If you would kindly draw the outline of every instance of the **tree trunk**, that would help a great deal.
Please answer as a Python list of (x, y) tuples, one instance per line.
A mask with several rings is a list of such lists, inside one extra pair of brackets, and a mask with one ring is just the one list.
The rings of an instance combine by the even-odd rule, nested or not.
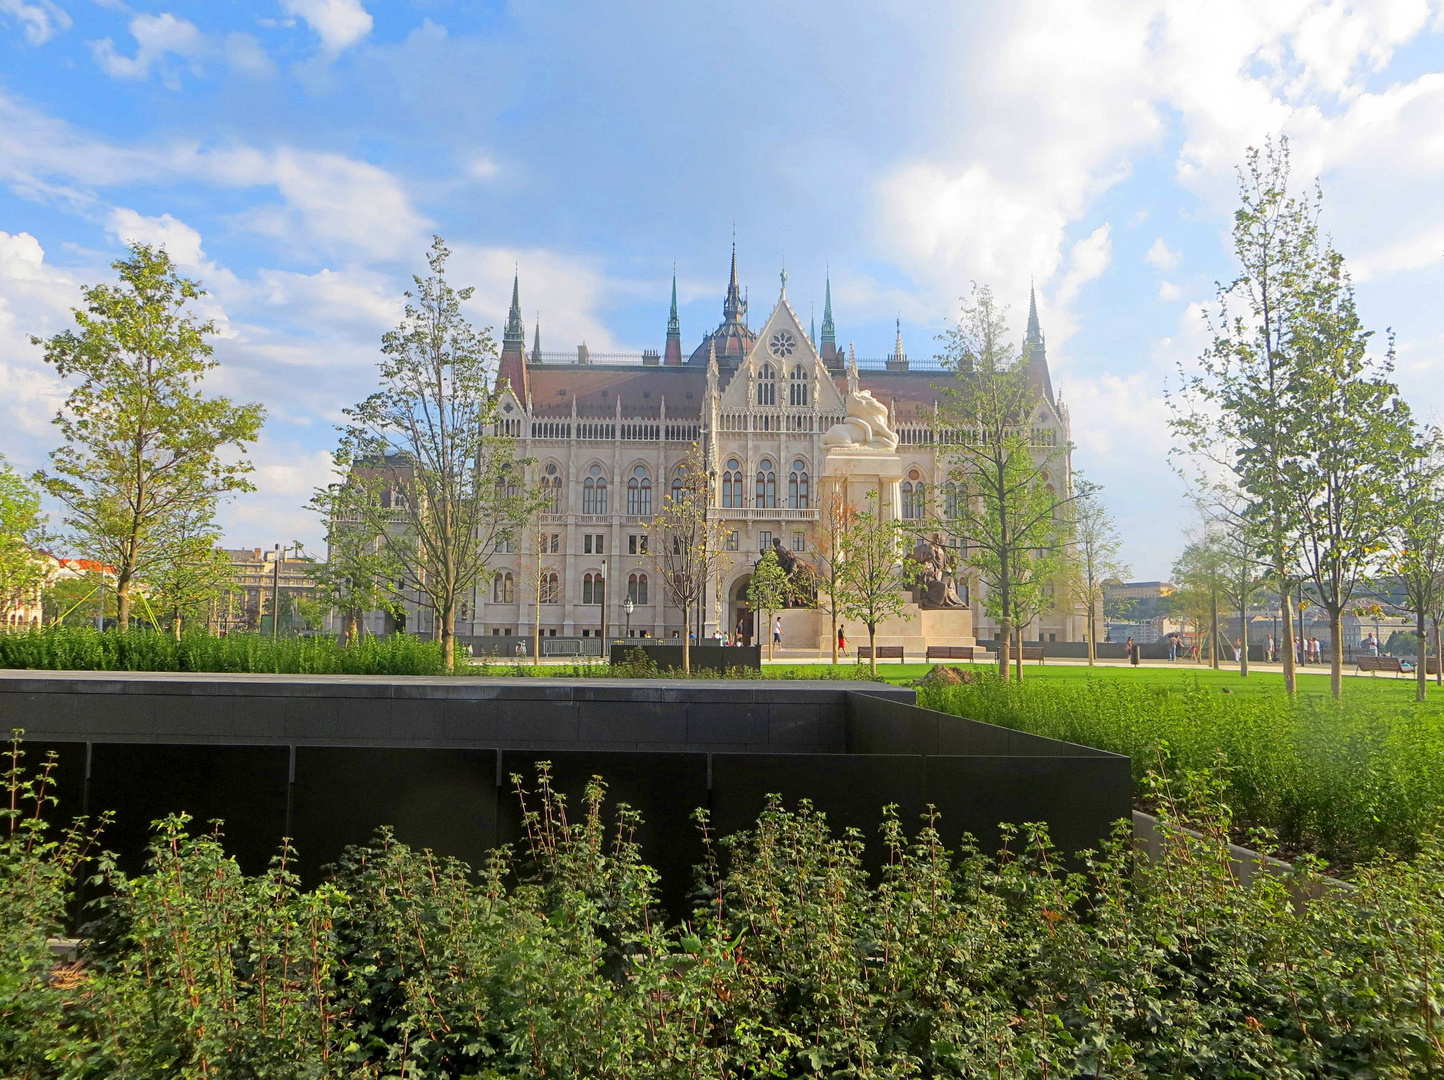
[(1296, 659), (1294, 649), (1293, 611), (1292, 594), (1286, 586), (1280, 593), (1282, 632), (1282, 648), (1284, 686), (1286, 693), (1292, 696), (1297, 693), (1296, 670)]
[(1211, 669), (1218, 670), (1220, 666), (1218, 645), (1219, 641), (1219, 608), (1217, 590), (1212, 588), (1210, 592), (1211, 610), (1211, 628), (1210, 649)]
[(1016, 680), (1021, 683), (1023, 678), (1022, 644), (1023, 642), (1024, 628), (1020, 626), (1015, 632), (1016, 636)]
[(1246, 600), (1240, 609), (1240, 649), (1239, 653), (1240, 675), (1244, 678), (1248, 677), (1249, 626), (1247, 614), (1247, 605)]
[(1087, 624), (1087, 662), (1090, 667), (1095, 666), (1096, 614), (1096, 605), (1090, 591), (1090, 595), (1088, 603)]
[(870, 673), (875, 677), (876, 671), (876, 659), (875, 630), (876, 622), (867, 622), (868, 629)]
[(537, 577), (534, 583), (534, 625), (533, 666), (539, 666), (542, 635), (542, 629), (540, 623), (541, 593), (543, 586), (543, 578), (540, 565), (540, 554), (538, 554), (538, 562)]
[[(766, 613), (766, 621), (764, 633), (766, 634), (768, 642), (768, 657), (769, 663), (773, 661), (774, 657), (774, 636), (772, 630), (772, 613), (770, 609)], [(685, 651), (686, 643), (684, 639), (684, 649)], [(684, 628), (684, 638), (685, 640), (685, 626)]]
[(1439, 622), (1431, 619), (1433, 623), (1436, 665), (1436, 686), (1444, 685), (1444, 652), (1441, 652), (1441, 631)]
[(117, 595), (117, 627), (123, 633), (128, 630), (132, 604), (131, 591), (131, 580), (127, 573), (122, 575), (117, 581), (116, 589)]
[(690, 604), (683, 606), (683, 632), (681, 636), (682, 654), (682, 665), (684, 674), (690, 674), (690, 632), (691, 610)]
[(1423, 703), (1427, 697), (1427, 663), (1428, 643), (1426, 634), (1425, 617), (1425, 612), (1421, 608), (1416, 614), (1416, 635), (1417, 639), (1416, 658), (1416, 700)]
[(174, 636), (177, 641), (181, 640), (182, 634), (182, 618), (178, 612), (174, 614), (172, 622), (172, 631)]
[(839, 663), (838, 644), (837, 612), (834, 606), (830, 613), (831, 629), (831, 641), (832, 663), (835, 667)]
[(440, 613), (438, 621), (446, 674), (453, 674), (455, 669), (455, 641), (454, 608), (448, 603)]
[[(1335, 700), (1340, 700), (1342, 693), (1342, 670), (1343, 664), (1342, 653), (1340, 649), (1335, 648), (1331, 650), (1330, 671), (1330, 683), (1331, 693)], [(1330, 632), (1333, 640), (1339, 642), (1342, 638), (1342, 610), (1330, 610)]]

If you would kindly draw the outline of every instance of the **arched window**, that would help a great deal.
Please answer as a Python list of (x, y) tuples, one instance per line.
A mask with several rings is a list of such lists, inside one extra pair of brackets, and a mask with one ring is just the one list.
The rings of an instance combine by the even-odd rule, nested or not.
[(510, 604), (514, 602), (514, 577), (510, 571), (497, 571), (493, 578), (493, 603)]
[(684, 495), (684, 483), (682, 475), (678, 475), (673, 481), (671, 487), (671, 499), (674, 505), (681, 505)]
[(776, 508), (776, 475), (772, 462), (768, 459), (764, 459), (760, 462), (756, 477), (756, 486), (754, 506), (761, 508)]
[(587, 605), (599, 605), (603, 602), (604, 582), (601, 572), (588, 572), (583, 579), (583, 589), (582, 604)]
[(636, 466), (633, 477), (629, 479), (627, 493), (627, 515), (632, 516), (650, 516), (652, 511), (652, 490), (651, 481), (644, 466)]
[(791, 406), (807, 406), (809, 394), (807, 374), (803, 365), (799, 364), (792, 369), (790, 380), (789, 401)]
[(757, 387), (757, 405), (771, 406), (776, 404), (776, 372), (770, 364), (763, 364), (759, 372)]
[(740, 463), (737, 459), (733, 458), (727, 461), (723, 477), (722, 492), (722, 507), (727, 508), (741, 508), (744, 504), (743, 489), (743, 475), (740, 467)]
[(808, 509), (810, 504), (810, 484), (805, 462), (801, 459), (797, 459), (793, 462), (788, 481), (788, 504), (791, 509)]
[(963, 492), (961, 487), (953, 481), (948, 481), (943, 485), (944, 501), (944, 514), (949, 519), (957, 519), (963, 515)]
[(560, 589), (559, 576), (555, 573), (547, 573), (541, 577), (541, 590), (540, 603), (545, 604), (555, 604), (559, 602)]
[(603, 515), (607, 513), (607, 484), (600, 465), (595, 464), (590, 467), (589, 472), (583, 483), (583, 514), (596, 515)]
[(631, 573), (628, 579), (628, 597), (634, 604), (639, 606), (648, 604), (648, 576), (644, 573)]
[(562, 480), (556, 463), (549, 463), (544, 467), (542, 479), (542, 493), (546, 500), (545, 510), (549, 513), (560, 513)]
[(901, 486), (902, 518), (910, 520), (919, 520), (925, 517), (925, 486), (918, 469), (911, 469)]

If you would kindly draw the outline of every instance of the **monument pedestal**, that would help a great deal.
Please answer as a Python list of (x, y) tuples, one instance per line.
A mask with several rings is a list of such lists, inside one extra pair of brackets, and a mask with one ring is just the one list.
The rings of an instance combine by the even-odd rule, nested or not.
[(869, 507), (868, 496), (873, 495), (876, 511), (882, 520), (891, 520), (899, 516), (899, 486), (902, 476), (902, 464), (898, 455), (871, 451), (863, 447), (831, 449), (826, 455), (822, 477), (821, 489), (825, 496), (837, 492), (855, 509), (861, 510)]

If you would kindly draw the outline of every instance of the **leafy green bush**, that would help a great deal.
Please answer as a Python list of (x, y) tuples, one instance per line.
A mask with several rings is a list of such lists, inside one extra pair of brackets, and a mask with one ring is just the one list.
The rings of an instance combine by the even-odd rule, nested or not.
[[(887, 869), (874, 879), (863, 869), (859, 834), (835, 835), (811, 806), (767, 805), (754, 830), (719, 843), (707, 835), (692, 919), (667, 926), (654, 905), (656, 878), (634, 840), (638, 817), (622, 805), (609, 814), (597, 779), (574, 817), (542, 768), (535, 791), (519, 789), (525, 840), (520, 857), (502, 848), (479, 870), (404, 846), (385, 830), (367, 847), (350, 850), (324, 886), (301, 891), (282, 851), (269, 874), (246, 878), (226, 854), (218, 831), (193, 835), (184, 816), (158, 823), (149, 871), (130, 879), (102, 860), (110, 895), (73, 968), (50, 963), (44, 937), (59, 928), (78, 847), (46, 843), (15, 770), (1, 876), (0, 1075), (34, 1077), (605, 1077), (609, 1078), (896, 1077), (1424, 1077), (1443, 1067), (1439, 981), (1444, 965), (1444, 852), (1426, 841), (1413, 864), (1386, 861), (1360, 869), (1355, 890), (1330, 890), (1299, 913), (1281, 879), (1239, 888), (1225, 859), (1230, 820), (1205, 779), (1190, 786), (1197, 801), (1163, 811), (1187, 814), (1203, 835), (1168, 830), (1158, 861), (1139, 861), (1126, 826), (1079, 872), (1067, 872), (1039, 829), (1012, 830), (999, 857), (945, 850), (928, 820), (911, 837), (891, 812), (882, 817)], [(1307, 860), (1292, 885), (1319, 883)]]
[(222, 638), (195, 631), (180, 637), (143, 629), (101, 631), (86, 627), (57, 627), (0, 635), (0, 667), (57, 670), (77, 670), (381, 675), (443, 675), (444, 663), (439, 644), (400, 634), (386, 637), (364, 637), (349, 646), (330, 636), (274, 638), (258, 634), (230, 634)]
[(1243, 824), (1273, 829), (1286, 852), (1314, 852), (1343, 867), (1384, 853), (1413, 854), (1421, 836), (1444, 824), (1444, 720), (1434, 708), (1369, 699), (1290, 698), (1281, 692), (1226, 694), (1200, 686), (1179, 691), (1102, 677), (1075, 682), (1033, 680), (1003, 682), (989, 672), (964, 685), (919, 687), (918, 702), (925, 707), (1131, 756), (1141, 797), (1145, 774), (1166, 759), (1171, 769), (1214, 770), (1226, 781), (1225, 796)]

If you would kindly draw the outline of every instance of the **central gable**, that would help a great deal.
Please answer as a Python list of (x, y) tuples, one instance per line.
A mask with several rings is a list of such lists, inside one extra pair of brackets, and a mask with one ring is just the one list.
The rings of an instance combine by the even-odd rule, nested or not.
[(826, 412), (844, 408), (844, 401), (784, 293), (779, 298), (765, 324), (757, 333), (756, 341), (722, 395), (721, 404), (722, 409), (741, 410), (755, 404), (754, 388), (765, 367), (770, 366), (777, 381), (779, 406), (786, 403), (786, 390), (792, 372), (799, 365), (803, 366), (809, 386), (808, 407)]

